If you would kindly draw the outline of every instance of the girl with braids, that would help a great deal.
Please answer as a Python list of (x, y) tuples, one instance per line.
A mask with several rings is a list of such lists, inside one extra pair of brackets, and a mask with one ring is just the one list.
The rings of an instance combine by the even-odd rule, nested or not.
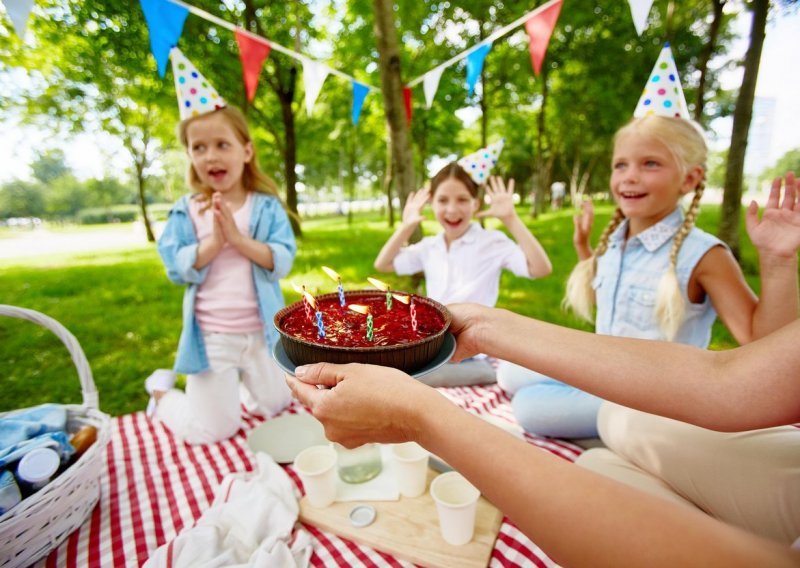
[(280, 369), (271, 356), (271, 348), (278, 339), (271, 319), (284, 304), (279, 279), (289, 274), (296, 252), (296, 243), (287, 214), (274, 182), (260, 170), (246, 120), (238, 109), (225, 105), (217, 93), (202, 92), (207, 83), (175, 47), (171, 56), (177, 83), (187, 90), (179, 92), (181, 113), (178, 136), (189, 157), (187, 181), (195, 193), (183, 196), (173, 207), (157, 247), (170, 281), (184, 286), (183, 323), (174, 370), (187, 375), (185, 392), (173, 388), (174, 372), (159, 370), (147, 379), (144, 386), (152, 398), (147, 412), (164, 422), (178, 437), (191, 444), (214, 443), (232, 436), (241, 428), (241, 407), (268, 417), (284, 409), (292, 399)]
[[(615, 137), (610, 188), (618, 207), (593, 252), (588, 243), (593, 211), (589, 202), (575, 221), (574, 241), (581, 260), (568, 280), (565, 304), (590, 321), (596, 303), (596, 333), (643, 339), (669, 340), (705, 348), (709, 344), (712, 325), (717, 314), (739, 343), (744, 344), (767, 335), (798, 318), (797, 250), (768, 231), (786, 210), (777, 203), (782, 180), (775, 180), (762, 222), (757, 224), (757, 204), (751, 203), (747, 216), (748, 233), (760, 256), (762, 287), (760, 299), (750, 290), (734, 257), (722, 242), (694, 226), (703, 189), (706, 148), (700, 129), (687, 119), (651, 116), (632, 119)], [(584, 467), (778, 540), (790, 542), (800, 533), (800, 501), (793, 501), (800, 483), (800, 430), (789, 426), (736, 434), (720, 433), (613, 404), (567, 385), (528, 371), (530, 384), (519, 389), (511, 400), (515, 415), (525, 429), (541, 435), (585, 437), (599, 435), (606, 447), (587, 450), (577, 462)], [(793, 174), (786, 174), (786, 203), (793, 203), (797, 189)], [(684, 216), (678, 204), (681, 196), (692, 193), (692, 201)], [(498, 372), (498, 383), (508, 384), (509, 368), (504, 364)]]

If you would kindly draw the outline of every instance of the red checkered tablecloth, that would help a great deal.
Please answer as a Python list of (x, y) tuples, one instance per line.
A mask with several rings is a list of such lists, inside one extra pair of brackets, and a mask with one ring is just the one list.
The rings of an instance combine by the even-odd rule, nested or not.
[[(191, 526), (211, 504), (216, 488), (227, 473), (252, 470), (256, 460), (246, 444), (247, 433), (264, 420), (245, 413), (243, 429), (231, 439), (210, 446), (190, 446), (177, 441), (161, 423), (150, 421), (142, 412), (113, 419), (104, 469), (101, 473), (101, 495), (99, 503), (85, 523), (37, 566), (58, 567), (130, 567), (142, 565), (153, 550), (172, 539), (185, 527)], [(370, 548), (358, 545), (308, 525), (301, 525), (297, 530), (307, 530), (315, 547), (311, 562), (312, 566), (409, 567), (413, 565)], [(545, 553), (504, 518), (489, 567), (556, 566)], [(464, 387), (440, 389), (448, 398), (467, 411), (513, 422), (509, 400), (498, 386)], [(528, 437), (529, 442), (572, 462), (581, 452), (581, 448), (559, 440)], [(286, 411), (293, 413), (306, 412), (302, 406), (295, 404)], [(289, 467), (289, 475), (299, 486), (299, 481)]]

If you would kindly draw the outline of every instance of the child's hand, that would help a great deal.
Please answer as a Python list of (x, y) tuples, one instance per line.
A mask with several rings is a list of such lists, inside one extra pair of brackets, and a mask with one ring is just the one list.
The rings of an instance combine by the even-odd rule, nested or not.
[(482, 218), (492, 216), (504, 221), (516, 215), (513, 198), (514, 194), (514, 180), (510, 179), (506, 188), (503, 179), (497, 176), (491, 176), (486, 190), (486, 194), (490, 199), (490, 205), (489, 209), (477, 213), (476, 218)]
[(430, 188), (424, 188), (415, 192), (411, 192), (408, 196), (402, 215), (402, 223), (406, 225), (416, 225), (422, 222), (424, 219), (422, 212), (426, 204), (430, 199)]
[(754, 246), (759, 250), (759, 254), (767, 254), (786, 257), (794, 257), (800, 247), (800, 183), (796, 180), (793, 172), (787, 172), (784, 185), (785, 187), (783, 203), (779, 206), (782, 179), (779, 177), (774, 179), (768, 199), (761, 220), (758, 219), (758, 205), (755, 201), (751, 202), (747, 210), (745, 219), (747, 231)]
[(590, 198), (584, 198), (581, 204), (581, 213), (573, 216), (574, 229), (573, 238), (573, 243), (577, 246), (588, 246), (592, 228), (594, 215), (593, 206), (592, 202)]
[(237, 227), (230, 207), (222, 198), (220, 194), (214, 193), (212, 202), (213, 206), (215, 225), (215, 231), (218, 226), (223, 236), (223, 240), (235, 246), (242, 236)]

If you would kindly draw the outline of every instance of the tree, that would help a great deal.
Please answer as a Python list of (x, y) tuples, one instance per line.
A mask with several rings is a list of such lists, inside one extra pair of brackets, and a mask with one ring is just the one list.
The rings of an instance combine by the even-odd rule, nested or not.
[(769, 0), (754, 0), (752, 4), (753, 15), (749, 43), (744, 62), (744, 75), (735, 107), (730, 147), (727, 164), (720, 225), (718, 236), (727, 244), (738, 259), (740, 248), (740, 236), (739, 227), (740, 221), (744, 162), (753, 108), (754, 96), (764, 39), (766, 32), (766, 24), (769, 7)]
[(41, 184), (29, 182), (21, 180), (14, 180), (0, 186), (0, 218), (21, 217), (43, 217), (45, 213), (45, 203), (44, 196), (45, 190)]
[(37, 155), (31, 165), (32, 174), (34, 178), (43, 184), (47, 184), (58, 178), (72, 172), (66, 162), (64, 152), (60, 149), (51, 149)]

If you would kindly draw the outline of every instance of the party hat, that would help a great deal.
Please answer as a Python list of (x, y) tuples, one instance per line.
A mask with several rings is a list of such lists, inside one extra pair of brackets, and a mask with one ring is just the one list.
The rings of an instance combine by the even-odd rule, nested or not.
[(674, 59), (668, 41), (662, 49), (641, 96), (633, 116), (639, 117), (654, 115), (689, 119), (690, 117)]
[(486, 182), (492, 169), (496, 164), (499, 156), (504, 146), (505, 140), (504, 138), (497, 142), (486, 147), (472, 154), (465, 156), (457, 162), (470, 176), (476, 184), (480, 185)]
[(217, 92), (205, 78), (183, 54), (177, 47), (173, 47), (170, 52), (181, 120), (207, 113), (225, 107), (227, 103)]

